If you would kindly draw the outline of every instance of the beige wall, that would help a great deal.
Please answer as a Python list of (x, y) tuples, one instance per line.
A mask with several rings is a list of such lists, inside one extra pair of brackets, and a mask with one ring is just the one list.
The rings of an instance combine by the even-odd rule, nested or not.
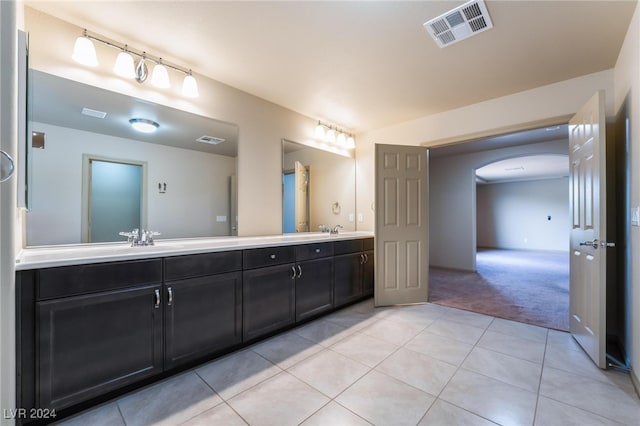
[(477, 139), (483, 136), (499, 134), (509, 131), (553, 124), (566, 123), (571, 115), (599, 89), (605, 89), (607, 98), (607, 115), (613, 115), (613, 70), (607, 70), (476, 104), (365, 133), (358, 135), (358, 142), (356, 150), (357, 168), (357, 211), (364, 214), (364, 224), (359, 224), (359, 230), (373, 230), (374, 225), (372, 205), (374, 200), (373, 178), (374, 143), (436, 146), (458, 141)]
[[(626, 97), (630, 95), (631, 137), (631, 206), (640, 206), (640, 53), (640, 8), (637, 6), (615, 67), (615, 112), (619, 109), (625, 101)], [(631, 353), (632, 375), (638, 388), (640, 389), (640, 264), (635, 261), (631, 263), (632, 273), (632, 293), (630, 310), (631, 314)], [(640, 255), (640, 228), (636, 226), (631, 226), (631, 259), (637, 259)]]

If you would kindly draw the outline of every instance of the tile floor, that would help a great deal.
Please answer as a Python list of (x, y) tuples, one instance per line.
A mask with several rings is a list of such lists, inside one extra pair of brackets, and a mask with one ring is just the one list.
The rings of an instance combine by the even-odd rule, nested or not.
[(66, 425), (279, 425), (493, 425), (640, 425), (640, 402), (627, 375), (614, 371), (603, 371), (596, 368), (567, 333), (560, 332), (431, 304), (378, 309), (368, 300), (121, 398), (62, 422)]

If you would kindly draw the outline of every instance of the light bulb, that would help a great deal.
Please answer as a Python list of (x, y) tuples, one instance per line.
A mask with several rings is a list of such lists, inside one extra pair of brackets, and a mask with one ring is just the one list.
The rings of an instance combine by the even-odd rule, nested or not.
[(125, 50), (120, 52), (117, 57), (114, 67), (114, 72), (118, 75), (124, 78), (128, 78), (132, 79), (136, 77), (134, 62), (133, 58), (130, 53), (128, 53), (125, 45)]
[(339, 132), (337, 138), (337, 144), (341, 147), (345, 147), (346, 145), (346, 137), (344, 133), (343, 132)]
[(197, 83), (195, 78), (191, 75), (191, 71), (188, 75), (186, 75), (183, 81), (182, 94), (187, 97), (194, 98), (198, 98), (199, 94)]
[(155, 65), (153, 69), (151, 79), (151, 83), (155, 86), (161, 88), (170, 88), (170, 83), (168, 73), (166, 67), (162, 63), (160, 59), (160, 62)]
[(316, 139), (323, 140), (325, 136), (324, 126), (319, 121), (315, 129), (314, 135)]
[(95, 47), (92, 41), (84, 34), (76, 39), (72, 56), (73, 60), (84, 65), (94, 67), (98, 65)]
[(334, 128), (329, 127), (329, 129), (326, 133), (326, 138), (325, 140), (330, 143), (335, 143), (336, 141), (336, 135), (334, 130), (332, 129)]
[(346, 142), (347, 146), (348, 149), (352, 149), (355, 148), (355, 141), (353, 136), (351, 135), (349, 135)]

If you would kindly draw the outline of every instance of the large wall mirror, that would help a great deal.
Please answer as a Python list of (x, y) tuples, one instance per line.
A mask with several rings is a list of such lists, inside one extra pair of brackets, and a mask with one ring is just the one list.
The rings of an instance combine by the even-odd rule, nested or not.
[[(29, 70), (27, 165), (28, 210), (26, 222), (26, 242), (28, 246), (124, 241), (118, 232), (140, 227), (161, 232), (159, 238), (187, 238), (237, 235), (237, 184), (236, 180), (238, 125), (220, 121), (144, 101), (35, 70)], [(136, 117), (158, 123), (155, 133), (145, 133), (134, 130), (129, 122)]]
[(288, 140), (283, 140), (283, 233), (310, 232), (319, 232), (321, 226), (332, 227), (338, 225), (342, 226), (344, 231), (355, 231), (355, 160), (352, 158)]

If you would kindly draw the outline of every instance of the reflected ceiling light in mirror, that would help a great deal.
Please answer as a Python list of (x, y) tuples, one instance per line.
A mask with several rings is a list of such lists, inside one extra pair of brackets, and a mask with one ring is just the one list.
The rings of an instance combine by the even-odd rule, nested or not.
[(152, 120), (139, 118), (133, 118), (129, 120), (130, 125), (137, 131), (145, 133), (152, 133), (156, 131), (159, 127), (158, 123)]
[(315, 128), (314, 134), (314, 138), (329, 145), (334, 145), (339, 147), (342, 149), (355, 149), (355, 140), (353, 134), (346, 132), (338, 127), (323, 123), (319, 121)]
[(162, 62), (162, 58), (160, 58), (158, 62), (154, 67), (152, 73), (151, 79), (151, 83), (155, 86), (161, 88), (170, 88), (170, 83), (168, 74), (167, 69)]
[(125, 45), (124, 50), (119, 53), (117, 57), (116, 62), (113, 69), (116, 74), (122, 77), (132, 79), (136, 77), (136, 73), (135, 69), (134, 60), (130, 53), (129, 54), (127, 45)]
[[(185, 75), (182, 92), (185, 97), (195, 98), (199, 96), (197, 83), (192, 74), (192, 70), (167, 63), (162, 58), (151, 55), (146, 52), (133, 49), (126, 44), (122, 45), (114, 42), (108, 41), (90, 34), (84, 28), (82, 36), (77, 38), (72, 56), (74, 60), (84, 65), (95, 67), (98, 63), (95, 47), (93, 41), (99, 42), (113, 48), (120, 50), (113, 71), (118, 75), (125, 78), (134, 78), (140, 83), (146, 82), (148, 75), (147, 62), (153, 62), (155, 65), (152, 72), (151, 81), (154, 86), (161, 88), (170, 88), (170, 82), (168, 68), (179, 72)], [(135, 65), (134, 57), (140, 58)]]
[(98, 62), (95, 47), (93, 43), (87, 34), (86, 30), (84, 30), (83, 35), (78, 37), (75, 42), (72, 58), (75, 61), (84, 65), (94, 67), (98, 65)]
[(196, 98), (200, 95), (199, 94), (198, 88), (196, 80), (192, 75), (192, 71), (189, 69), (189, 74), (185, 76), (184, 81), (183, 79), (182, 93), (185, 97)]

